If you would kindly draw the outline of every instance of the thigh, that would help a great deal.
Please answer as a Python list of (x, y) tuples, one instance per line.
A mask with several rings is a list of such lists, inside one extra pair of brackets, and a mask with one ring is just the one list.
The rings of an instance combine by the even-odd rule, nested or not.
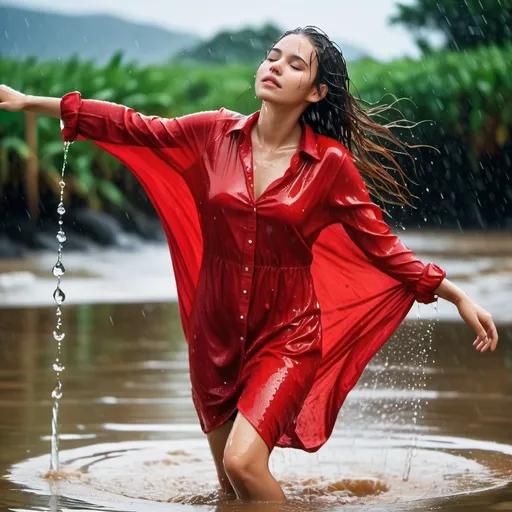
[(268, 447), (266, 442), (259, 433), (243, 414), (240, 411), (237, 415), (227, 441), (224, 456), (226, 460), (235, 459), (251, 466), (252, 469), (264, 468), (268, 466), (268, 462), (271, 451)]

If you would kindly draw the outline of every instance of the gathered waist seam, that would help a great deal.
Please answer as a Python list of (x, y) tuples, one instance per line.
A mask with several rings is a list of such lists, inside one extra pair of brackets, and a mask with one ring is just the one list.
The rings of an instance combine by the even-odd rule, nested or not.
[[(311, 266), (311, 264), (303, 265), (286, 266), (266, 265), (258, 265), (252, 264), (251, 266), (254, 268), (268, 268), (281, 270), (294, 269), (302, 269), (300, 268), (309, 269)], [(206, 250), (203, 254), (203, 258), (209, 258), (213, 259), (213, 258), (221, 260), (229, 264), (236, 266), (243, 266), (245, 263), (234, 261), (212, 252), (206, 252)]]

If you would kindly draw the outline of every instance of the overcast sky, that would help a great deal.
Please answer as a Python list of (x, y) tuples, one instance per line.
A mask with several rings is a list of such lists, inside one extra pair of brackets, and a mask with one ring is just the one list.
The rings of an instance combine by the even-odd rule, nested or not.
[[(0, 0), (3, 5), (23, 6), (66, 13), (110, 13), (133, 21), (150, 22), (166, 27), (189, 30), (207, 37), (222, 28), (237, 28), (246, 24), (260, 24), (266, 21), (274, 21), (285, 29), (308, 25), (317, 25), (331, 37), (352, 43), (378, 58), (387, 59), (404, 55), (416, 56), (417, 52), (409, 33), (403, 28), (389, 26), (388, 17), (395, 12), (397, 0), (196, 0), (5, 0)], [(401, 0), (401, 3), (411, 3), (413, 0)]]

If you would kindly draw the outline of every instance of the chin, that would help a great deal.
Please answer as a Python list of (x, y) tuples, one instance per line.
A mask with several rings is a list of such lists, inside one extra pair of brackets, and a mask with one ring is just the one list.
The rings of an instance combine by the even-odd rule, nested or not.
[(256, 87), (255, 93), (257, 98), (262, 101), (264, 101), (268, 103), (272, 103), (277, 104), (284, 103), (280, 98), (282, 90), (273, 90), (267, 89), (263, 87)]

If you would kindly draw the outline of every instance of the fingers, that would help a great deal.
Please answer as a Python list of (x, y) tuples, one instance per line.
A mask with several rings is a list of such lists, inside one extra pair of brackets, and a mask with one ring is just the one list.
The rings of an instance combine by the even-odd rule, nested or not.
[(482, 351), (485, 346), (487, 345), (488, 337), (487, 333), (484, 327), (479, 320), (478, 315), (475, 315), (475, 317), (471, 323), (471, 325), (476, 332), (477, 333), (477, 337), (473, 343), (477, 350)]
[(477, 329), (478, 335), (473, 344), (478, 351), (483, 352), (487, 351), (489, 348), (492, 352), (496, 349), (498, 341), (498, 335), (496, 327), (492, 319), (492, 317), (488, 312), (484, 315), (479, 316), (480, 323), (479, 321), (478, 323), (480, 327)]
[(496, 328), (491, 315), (489, 313), (485, 313), (480, 319), (481, 322), (486, 332), (487, 340), (487, 345), (481, 350), (484, 351), (490, 348), (493, 352), (497, 345), (498, 340), (498, 336)]
[(489, 346), (489, 341), (487, 337), (485, 335), (482, 339), (479, 335), (473, 343), (473, 347), (474, 345), (477, 351), (484, 352)]
[(464, 321), (477, 333), (477, 338), (474, 340), (473, 345), (477, 351), (484, 352), (488, 350), (495, 351), (498, 341), (498, 335), (496, 327), (492, 318), (491, 314), (481, 307), (474, 303), (469, 303), (465, 302), (460, 304), (459, 312)]

